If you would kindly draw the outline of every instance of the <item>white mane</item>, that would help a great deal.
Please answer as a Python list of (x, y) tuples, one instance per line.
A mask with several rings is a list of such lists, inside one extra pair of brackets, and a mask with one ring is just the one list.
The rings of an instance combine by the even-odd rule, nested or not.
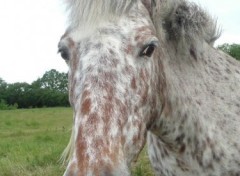
[(128, 11), (131, 7), (137, 0), (65, 0), (67, 5), (67, 9), (69, 12), (69, 19), (70, 25), (71, 27), (75, 27), (80, 26), (86, 24), (91, 24), (93, 25), (98, 22), (104, 19), (109, 18), (116, 16), (120, 16)]

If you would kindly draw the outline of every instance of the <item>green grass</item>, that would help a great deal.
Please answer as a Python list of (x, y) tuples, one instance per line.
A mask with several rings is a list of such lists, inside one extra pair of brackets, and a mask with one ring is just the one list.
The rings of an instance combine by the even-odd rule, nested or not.
[[(12, 110), (1, 110), (0, 113), (0, 176), (54, 176), (63, 175), (64, 169), (59, 161), (60, 156), (67, 144), (70, 137), (70, 130), (72, 123), (72, 108), (44, 108), (42, 109)], [(146, 150), (143, 150), (137, 163), (134, 164), (132, 171), (132, 176), (152, 176), (151, 168), (146, 154)]]

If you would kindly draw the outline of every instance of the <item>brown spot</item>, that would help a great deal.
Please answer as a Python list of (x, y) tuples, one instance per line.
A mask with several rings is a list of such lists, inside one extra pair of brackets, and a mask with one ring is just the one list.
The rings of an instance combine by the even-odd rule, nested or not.
[(119, 63), (119, 60), (118, 59), (114, 59), (114, 58), (110, 61), (112, 61), (112, 65), (115, 69)]
[(185, 162), (184, 164), (184, 161), (177, 159), (176, 160), (178, 165), (181, 169), (183, 171), (188, 171), (189, 169), (186, 164)]
[(136, 89), (137, 87), (136, 83), (136, 79), (134, 78), (132, 78), (131, 85), (132, 89)]
[(148, 88), (144, 88), (146, 89), (142, 89), (141, 94), (141, 102), (142, 104), (146, 104), (148, 97)]
[(227, 67), (225, 71), (229, 74), (231, 73), (231, 70), (228, 68)]
[(69, 91), (69, 100), (71, 105), (75, 104), (73, 103), (76, 102), (76, 97), (74, 97), (74, 90), (77, 82), (76, 78), (75, 80), (73, 74), (70, 75), (68, 75), (69, 79), (68, 77), (69, 81), (68, 87)]
[(131, 75), (135, 72), (134, 71), (132, 66), (125, 66), (124, 70), (124, 74), (128, 74)]
[(172, 107), (170, 102), (166, 101), (165, 101), (163, 109), (163, 113), (165, 117), (166, 117), (171, 114), (172, 111)]
[(88, 98), (85, 100), (84, 101), (82, 104), (81, 109), (82, 114), (85, 115), (89, 113), (90, 111), (91, 101), (92, 100)]
[(229, 77), (225, 76), (224, 78), (225, 80), (229, 80)]
[(192, 45), (189, 51), (191, 56), (196, 60), (197, 60), (197, 57), (196, 50)]
[(140, 78), (145, 82), (148, 80), (149, 76), (149, 75), (146, 69), (141, 69), (140, 74)]
[(196, 156), (197, 161), (200, 166), (203, 167), (203, 164), (202, 159), (203, 153), (201, 152), (199, 152)]
[(86, 141), (85, 141), (83, 136), (83, 132), (82, 128), (79, 128), (78, 133), (77, 139), (77, 143), (76, 147), (77, 145), (76, 152), (78, 161), (80, 161), (82, 162), (78, 162), (78, 166), (79, 170), (81, 170), (82, 173), (86, 173), (87, 171), (87, 167), (89, 164), (89, 157), (86, 151), (87, 149)]
[(137, 134), (133, 136), (133, 143), (135, 144), (139, 142), (141, 137), (140, 138), (140, 133), (137, 133)]
[(180, 135), (176, 137), (175, 141), (179, 144), (181, 144), (183, 141), (185, 137), (185, 134), (183, 133), (181, 134)]
[(103, 119), (105, 122), (106, 123), (109, 121), (112, 115), (114, 107), (113, 109), (113, 105), (111, 101), (107, 101), (109, 102), (104, 103), (103, 110), (103, 115), (104, 113), (103, 118)]
[(133, 46), (129, 44), (130, 45), (127, 45), (126, 49), (125, 47), (125, 51), (127, 54), (131, 54), (133, 50)]
[(91, 125), (92, 127), (88, 129), (90, 133), (91, 132), (94, 132), (95, 131), (98, 124), (98, 122), (97, 124), (99, 117), (98, 119), (98, 114), (96, 113), (93, 113), (89, 114), (87, 118), (89, 118), (87, 120), (87, 124)]
[(211, 161), (207, 166), (207, 169), (212, 170), (214, 169), (213, 164)]
[(111, 49), (109, 49), (109, 53), (112, 55), (115, 55), (115, 52)]
[(179, 153), (182, 154), (185, 152), (186, 146), (184, 143), (180, 148)]
[(222, 158), (222, 153), (220, 152), (221, 153), (216, 153), (214, 150), (212, 154), (213, 156), (213, 160), (217, 162), (220, 162)]
[(121, 113), (122, 117), (122, 118), (126, 118), (127, 114), (127, 111), (128, 107), (127, 109), (126, 104), (124, 105), (120, 100), (116, 98), (115, 101), (116, 106), (118, 107)]
[(126, 138), (123, 134), (121, 137), (121, 143), (123, 146), (126, 142)]
[(72, 72), (75, 73), (77, 71), (79, 63), (78, 53), (77, 48), (74, 42), (71, 38), (68, 38), (68, 46), (70, 53), (70, 57), (71, 59), (69, 61)]
[(138, 41), (140, 39), (140, 35), (136, 35), (135, 39), (133, 40)]

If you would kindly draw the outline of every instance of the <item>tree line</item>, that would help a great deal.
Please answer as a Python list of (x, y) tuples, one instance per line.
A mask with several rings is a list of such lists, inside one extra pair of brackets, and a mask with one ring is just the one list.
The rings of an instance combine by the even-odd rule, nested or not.
[(48, 71), (40, 78), (30, 84), (26, 83), (19, 83), (19, 82), (11, 84), (6, 83), (3, 79), (0, 78), (0, 109), (4, 109), (27, 108), (31, 108), (50, 107), (65, 106), (69, 106), (68, 95), (68, 89), (67, 73), (61, 73), (54, 69)]

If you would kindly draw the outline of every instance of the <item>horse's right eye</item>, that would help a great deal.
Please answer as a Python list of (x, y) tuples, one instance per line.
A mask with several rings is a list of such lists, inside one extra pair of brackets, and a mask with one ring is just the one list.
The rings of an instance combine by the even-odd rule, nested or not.
[(157, 39), (153, 38), (152, 40), (151, 38), (151, 41), (144, 45), (142, 49), (139, 54), (140, 57), (145, 57), (143, 56), (150, 57), (151, 57), (154, 52), (154, 51), (159, 44), (159, 41)]
[(140, 56), (144, 56), (151, 57), (154, 51), (156, 46), (152, 44), (151, 44), (147, 46), (145, 46), (145, 47), (141, 53), (140, 52)]
[(62, 58), (66, 61), (68, 61), (70, 56), (69, 53), (68, 49), (65, 47), (61, 47), (60, 49), (59, 47), (58, 53), (60, 53)]

